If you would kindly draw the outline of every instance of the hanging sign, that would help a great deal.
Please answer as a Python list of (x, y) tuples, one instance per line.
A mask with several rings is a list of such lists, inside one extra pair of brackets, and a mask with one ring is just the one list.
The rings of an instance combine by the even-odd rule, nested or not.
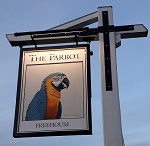
[(90, 50), (89, 45), (81, 45), (77, 46), (63, 46), (55, 47), (37, 48), (25, 48), (21, 49), (19, 70), (18, 81), (17, 94), (16, 107), (14, 127), (13, 137), (23, 137), (46, 136), (78, 135), (88, 134), (92, 134), (91, 122), (91, 94), (90, 71)]

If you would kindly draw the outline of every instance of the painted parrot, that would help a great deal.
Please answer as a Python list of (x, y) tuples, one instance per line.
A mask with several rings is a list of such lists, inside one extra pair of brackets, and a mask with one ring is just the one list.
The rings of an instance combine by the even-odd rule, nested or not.
[(53, 119), (57, 119), (61, 118), (62, 108), (60, 100), (61, 98), (61, 90), (66, 89), (69, 87), (69, 81), (67, 77), (64, 73), (56, 72), (58, 73), (55, 73), (51, 74), (44, 79), (41, 86), (41, 89), (36, 93), (28, 107), (26, 114), (25, 120), (28, 121), (40, 120)]

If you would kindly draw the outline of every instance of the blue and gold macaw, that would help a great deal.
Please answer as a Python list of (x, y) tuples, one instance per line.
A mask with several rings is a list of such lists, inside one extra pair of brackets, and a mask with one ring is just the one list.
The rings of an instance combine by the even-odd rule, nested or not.
[(25, 120), (27, 121), (40, 120), (53, 119), (57, 119), (61, 118), (62, 108), (60, 100), (61, 96), (61, 90), (62, 90), (69, 87), (69, 81), (66, 75), (62, 73), (58, 72), (56, 73), (51, 74), (44, 79), (42, 83), (41, 88), (35, 95), (28, 107), (26, 114)]

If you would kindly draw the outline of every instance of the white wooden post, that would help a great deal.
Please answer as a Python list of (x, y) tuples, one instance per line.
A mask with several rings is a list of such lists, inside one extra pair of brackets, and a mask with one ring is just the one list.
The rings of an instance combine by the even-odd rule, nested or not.
[[(120, 106), (119, 102), (118, 83), (117, 76), (116, 57), (115, 37), (115, 32), (108, 32), (107, 30), (99, 34), (100, 54), (100, 58), (101, 78), (101, 84), (102, 102), (102, 106), (103, 124), (104, 142), (104, 146), (123, 146), (123, 140), (121, 124)], [(107, 12), (108, 14), (108, 25), (113, 25), (112, 7), (101, 7), (99, 8), (98, 9), (98, 23), (99, 27), (103, 27), (107, 29), (107, 26), (104, 26), (106, 22), (107, 16), (104, 18), (104, 14), (105, 16)], [(104, 23), (104, 19), (105, 19), (105, 22)], [(103, 38), (106, 37), (108, 38)]]

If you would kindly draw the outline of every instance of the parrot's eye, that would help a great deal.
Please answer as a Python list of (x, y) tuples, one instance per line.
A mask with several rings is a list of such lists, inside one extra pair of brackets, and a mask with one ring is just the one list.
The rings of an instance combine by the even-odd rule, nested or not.
[(54, 80), (55, 82), (59, 80), (59, 77), (58, 76), (54, 76), (53, 78), (53, 82)]
[(53, 78), (53, 82), (56, 82), (61, 81), (66, 77), (64, 76), (54, 76)]

